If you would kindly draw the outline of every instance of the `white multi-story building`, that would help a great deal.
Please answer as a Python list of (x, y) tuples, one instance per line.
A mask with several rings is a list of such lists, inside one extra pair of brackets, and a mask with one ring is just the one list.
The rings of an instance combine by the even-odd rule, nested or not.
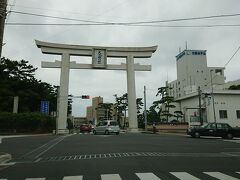
[[(224, 67), (207, 67), (207, 61), (206, 50), (185, 50), (176, 56), (177, 70), (177, 80), (176, 80), (166, 84), (170, 88), (169, 95), (174, 97), (175, 101), (176, 108), (172, 109), (171, 108), (171, 112), (178, 111), (183, 111), (183, 117), (182, 121), (188, 122), (191, 124), (199, 124), (199, 112), (200, 106), (199, 102), (201, 102), (202, 115), (204, 122), (215, 122), (215, 118), (217, 122), (226, 122), (233, 126), (240, 126), (240, 90), (229, 90), (228, 88), (232, 85), (236, 85), (240, 84), (240, 80), (225, 83)], [(199, 95), (198, 89), (200, 87), (201, 92)], [(213, 108), (213, 97), (215, 102)], [(198, 100), (200, 95), (200, 101)], [(172, 120), (173, 118), (169, 119)], [(212, 95), (213, 90), (213, 96)]]

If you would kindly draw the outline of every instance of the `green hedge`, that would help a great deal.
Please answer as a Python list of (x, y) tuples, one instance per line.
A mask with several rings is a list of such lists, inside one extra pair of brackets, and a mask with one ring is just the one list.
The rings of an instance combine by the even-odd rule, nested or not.
[(56, 122), (55, 118), (41, 114), (42, 113), (18, 113), (18, 114), (6, 112), (0, 112), (0, 133), (11, 133), (9, 132), (16, 133), (34, 133), (34, 132), (38, 133), (51, 132), (55, 127)]

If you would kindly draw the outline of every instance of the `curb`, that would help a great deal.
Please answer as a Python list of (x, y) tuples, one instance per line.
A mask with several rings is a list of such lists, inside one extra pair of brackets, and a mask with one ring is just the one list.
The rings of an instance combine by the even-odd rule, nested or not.
[(13, 157), (9, 154), (5, 153), (0, 153), (0, 165), (5, 163), (11, 160), (12, 158)]

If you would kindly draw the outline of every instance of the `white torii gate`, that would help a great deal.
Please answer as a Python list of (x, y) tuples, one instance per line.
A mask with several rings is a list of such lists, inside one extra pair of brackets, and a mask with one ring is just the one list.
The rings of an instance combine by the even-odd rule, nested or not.
[[(127, 70), (127, 82), (128, 102), (129, 130), (134, 132), (139, 130), (138, 129), (136, 101), (135, 76), (135, 71), (151, 71), (151, 65), (146, 65), (134, 64), (134, 58), (150, 58), (157, 48), (157, 46), (147, 47), (111, 47), (93, 46), (73, 45), (44, 42), (36, 40), (36, 44), (38, 48), (41, 48), (42, 53), (49, 54), (62, 55), (62, 61), (48, 62), (42, 62), (42, 68), (61, 68), (60, 82), (59, 97), (59, 102), (57, 124), (56, 130), (58, 134), (64, 134), (68, 132), (66, 127), (67, 113), (67, 108), (69, 85), (69, 69), (85, 69), (118, 70)], [(70, 61), (70, 55), (77, 56), (92, 56), (92, 64), (81, 64), (74, 61)], [(122, 58), (126, 58), (126, 62), (119, 65), (107, 64), (107, 57)]]

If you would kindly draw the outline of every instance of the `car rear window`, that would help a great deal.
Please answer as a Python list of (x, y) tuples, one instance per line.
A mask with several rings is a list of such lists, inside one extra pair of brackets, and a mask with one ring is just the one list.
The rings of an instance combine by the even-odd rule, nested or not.
[(115, 121), (109, 123), (111, 124), (109, 125), (113, 126), (117, 126), (119, 124)]
[(103, 126), (107, 126), (107, 122), (103, 122)]
[(217, 129), (220, 129), (225, 128), (221, 125), (223, 124), (217, 124)]

